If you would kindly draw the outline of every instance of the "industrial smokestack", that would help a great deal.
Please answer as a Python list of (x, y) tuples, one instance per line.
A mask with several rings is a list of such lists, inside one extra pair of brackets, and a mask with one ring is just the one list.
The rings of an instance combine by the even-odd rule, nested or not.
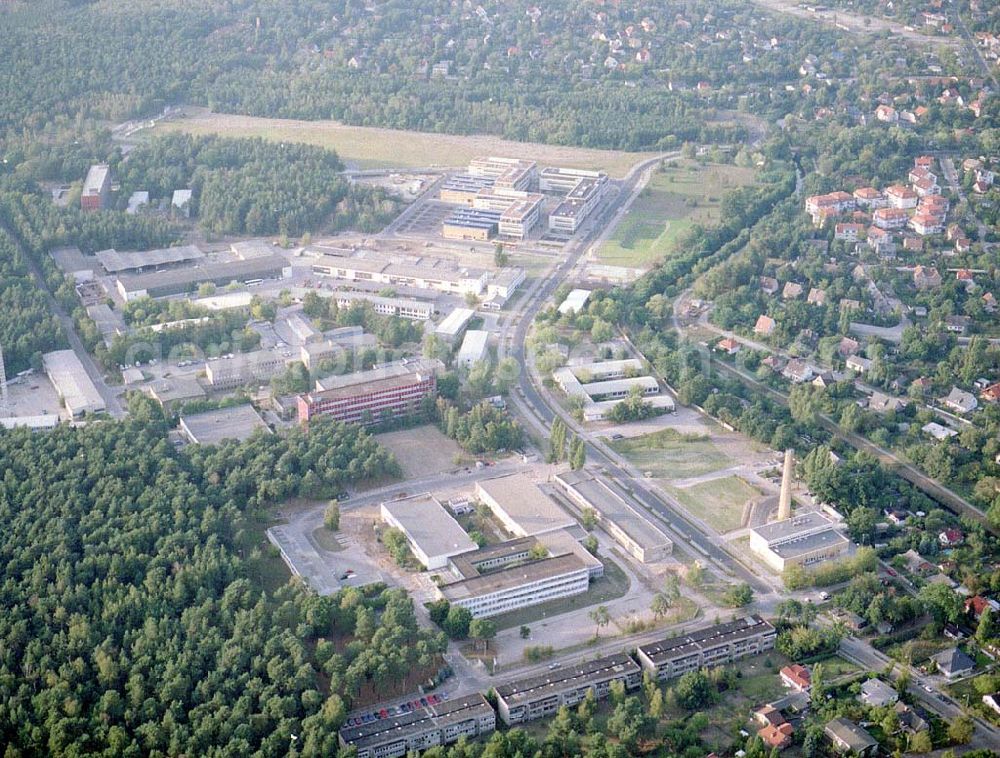
[(781, 488), (779, 497), (778, 520), (782, 521), (791, 518), (791, 494), (793, 471), (793, 449), (786, 449), (785, 454)]

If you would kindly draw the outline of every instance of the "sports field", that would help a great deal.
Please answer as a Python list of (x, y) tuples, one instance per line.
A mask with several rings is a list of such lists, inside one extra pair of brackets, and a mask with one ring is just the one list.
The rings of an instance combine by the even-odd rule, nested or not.
[(724, 533), (741, 527), (744, 507), (749, 500), (760, 495), (759, 491), (737, 476), (729, 476), (710, 480), (687, 487), (668, 487), (669, 490), (691, 514), (703, 520), (719, 532)]
[(694, 161), (683, 161), (667, 165), (653, 177), (597, 253), (599, 259), (606, 264), (633, 267), (646, 266), (672, 252), (678, 239), (695, 223), (710, 225), (718, 220), (720, 200), (728, 191), (753, 183), (753, 170), (729, 165), (702, 165)]
[(262, 137), (270, 140), (306, 143), (335, 150), (349, 167), (364, 169), (397, 168), (438, 168), (464, 166), (473, 157), (484, 155), (510, 156), (536, 160), (541, 164), (601, 170), (616, 178), (624, 177), (633, 165), (655, 154), (581, 148), (511, 141), (487, 135), (464, 136), (345, 125), (334, 121), (311, 121), (263, 118), (213, 113), (202, 109), (189, 109), (190, 114), (177, 120), (160, 122), (153, 132), (183, 131), (193, 134), (217, 134), (230, 137)]

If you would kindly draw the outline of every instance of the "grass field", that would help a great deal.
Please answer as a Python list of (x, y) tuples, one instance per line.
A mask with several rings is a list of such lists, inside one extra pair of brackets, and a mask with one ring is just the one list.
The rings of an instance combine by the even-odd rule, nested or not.
[(700, 165), (692, 160), (675, 164), (668, 164), (660, 173), (655, 174), (611, 235), (598, 251), (598, 256), (603, 263), (622, 266), (637, 267), (647, 265), (671, 253), (680, 237), (696, 223), (711, 224), (718, 220), (720, 199), (729, 191), (753, 182), (753, 169), (724, 165)]
[(670, 486), (670, 491), (685, 508), (721, 533), (731, 531), (741, 526), (743, 509), (747, 501), (761, 493), (738, 476), (728, 476), (683, 488)]
[(430, 423), (413, 428), (379, 434), (375, 437), (380, 444), (394, 454), (401, 467), (404, 478), (416, 478), (455, 469), (455, 455), (462, 456), (464, 452), (459, 445), (445, 436), (438, 428)]
[(349, 166), (363, 169), (455, 167), (466, 165), (472, 157), (483, 155), (503, 155), (535, 160), (540, 163), (587, 169), (600, 169), (617, 178), (624, 177), (633, 165), (653, 155), (649, 153), (638, 153), (516, 142), (487, 135), (463, 136), (344, 125), (334, 121), (304, 121), (285, 119), (273, 119), (213, 113), (205, 110), (191, 109), (190, 116), (174, 121), (161, 122), (153, 132), (183, 131), (193, 134), (217, 134), (229, 137), (261, 137), (274, 141), (300, 142), (334, 149)]
[(685, 436), (672, 429), (665, 429), (654, 433), (633, 438), (613, 441), (611, 446), (644, 472), (650, 472), (653, 477), (668, 480), (699, 476), (734, 464), (709, 438)]

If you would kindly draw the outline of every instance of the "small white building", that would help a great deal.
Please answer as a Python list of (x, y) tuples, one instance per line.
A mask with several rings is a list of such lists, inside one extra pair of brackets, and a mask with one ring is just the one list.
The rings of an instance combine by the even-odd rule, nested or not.
[(558, 308), (558, 312), (563, 315), (573, 313), (578, 313), (582, 311), (591, 294), (591, 290), (575, 289), (568, 294), (566, 298)]
[(488, 354), (489, 333), (482, 330), (467, 330), (463, 341), (458, 353), (455, 361), (456, 365), (467, 369), (471, 368), (473, 364), (486, 358)]

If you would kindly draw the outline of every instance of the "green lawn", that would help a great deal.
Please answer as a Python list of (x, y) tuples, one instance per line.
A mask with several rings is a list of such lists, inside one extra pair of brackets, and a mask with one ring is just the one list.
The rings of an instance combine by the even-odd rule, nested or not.
[(650, 472), (653, 477), (669, 480), (698, 476), (732, 465), (732, 460), (715, 446), (707, 436), (684, 436), (672, 429), (665, 429), (654, 433), (629, 439), (616, 440), (610, 443), (614, 449), (644, 472)]
[(756, 496), (761, 495), (759, 491), (737, 476), (729, 476), (684, 488), (668, 487), (669, 490), (685, 508), (721, 533), (727, 532), (738, 528), (742, 525), (742, 514), (746, 502)]
[(636, 267), (648, 265), (672, 252), (681, 236), (696, 223), (711, 224), (718, 220), (720, 199), (730, 190), (753, 182), (753, 170), (731, 166), (708, 165), (703, 166), (691, 160), (669, 166), (655, 174), (611, 235), (598, 251), (598, 257), (606, 264)]

